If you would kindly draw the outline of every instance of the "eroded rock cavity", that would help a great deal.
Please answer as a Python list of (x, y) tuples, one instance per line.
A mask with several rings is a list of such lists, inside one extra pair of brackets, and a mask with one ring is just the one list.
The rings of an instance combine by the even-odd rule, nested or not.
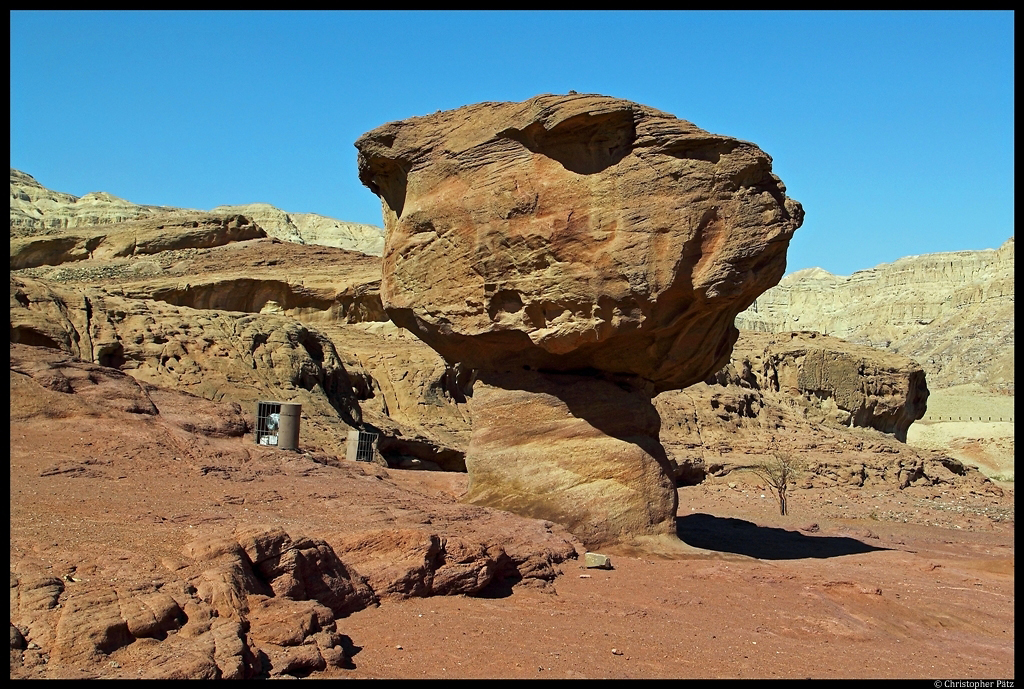
[(771, 171), (771, 158), (752, 144), (709, 133), (673, 116), (635, 103), (597, 95), (542, 95), (521, 103), (484, 103), (383, 125), (358, 139), (360, 180), (381, 197), (386, 233), (381, 290), (383, 304), (393, 320), (419, 336), (447, 360), (479, 371), (472, 400), (473, 432), (466, 463), (471, 476), (470, 501), (563, 523), (590, 546), (674, 538), (676, 497), (658, 435), (659, 418), (650, 400), (653, 394), (694, 384), (726, 364), (737, 335), (732, 319), (783, 276), (789, 239), (802, 222), (803, 210)]

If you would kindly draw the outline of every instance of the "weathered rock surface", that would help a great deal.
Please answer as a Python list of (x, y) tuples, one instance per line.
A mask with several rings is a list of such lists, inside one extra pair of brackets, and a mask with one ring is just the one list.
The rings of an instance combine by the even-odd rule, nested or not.
[[(351, 463), (305, 444), (298, 454), (253, 445), (250, 407), (228, 402), (238, 394), (281, 397), (317, 368), (302, 332), (330, 336), (365, 420), (389, 427), (396, 457), (468, 447), (471, 371), (447, 365), (434, 351), (381, 317), (374, 259), (332, 249), (256, 239), (212, 247), (79, 261), (12, 272), (11, 329), (48, 347), (11, 346), (10, 465), (11, 678), (113, 678), (380, 677), (412, 667), (438, 673), (438, 630), (461, 640), (461, 659), (473, 658), (473, 671), (513, 676), (530, 655), (575, 658), (579, 672), (620, 672), (601, 664), (608, 650), (579, 657), (578, 620), (586, 618), (613, 635), (631, 638), (638, 610), (667, 623), (661, 610), (686, 611), (723, 639), (721, 608), (678, 597), (662, 584), (688, 571), (687, 594), (718, 601), (723, 587), (740, 590), (740, 602), (756, 598), (769, 575), (781, 600), (787, 591), (796, 610), (817, 585), (823, 603), (793, 619), (785, 668), (816, 667), (812, 641), (834, 631), (835, 591), (880, 603), (886, 598), (854, 592), (848, 580), (896, 590), (926, 561), (917, 591), (935, 590), (936, 576), (955, 588), (967, 573), (987, 577), (974, 598), (953, 609), (926, 597), (897, 601), (899, 618), (919, 625), (921, 649), (933, 648), (935, 619), (953, 620), (958, 649), (978, 629), (993, 630), (974, 646), (985, 659), (997, 647), (1012, 671), (1013, 648), (998, 632), (1008, 623), (979, 613), (994, 593), (1012, 598), (1012, 543), (992, 549), (991, 533), (971, 533), (952, 560), (922, 560), (930, 542), (945, 554), (950, 533), (1012, 527), (1013, 501), (975, 472), (937, 453), (919, 452), (874, 429), (844, 428), (825, 401), (740, 384), (701, 384), (657, 396), (668, 460), (710, 480), (680, 491), (680, 530), (714, 521), (700, 543), (719, 541), (723, 549), (775, 560), (749, 562), (745, 571), (710, 563), (671, 572), (647, 558), (615, 560), (630, 586), (604, 582), (601, 611), (593, 607), (596, 580), (565, 576), (555, 597), (546, 593), (565, 561), (584, 549), (558, 524), (458, 502), (467, 477), (454, 474), (390, 471), (373, 464)], [(796, 522), (772, 522), (747, 493), (746, 471), (718, 478), (758, 460), (770, 436), (808, 460), (810, 469), (793, 504), (823, 527), (812, 539), (795, 533)], [(225, 394), (221, 403), (124, 375), (160, 364), (154, 350), (177, 341), (215, 383), (202, 391)], [(857, 607), (837, 599), (851, 623), (839, 629), (850, 644), (878, 651), (908, 645), (916, 627), (901, 625), (896, 635), (904, 644), (864, 636), (872, 620), (893, 620), (893, 607)], [(890, 550), (869, 574), (870, 561), (823, 555), (852, 534)], [(118, 363), (109, 334), (144, 335), (130, 345), (148, 364), (126, 358), (123, 371), (70, 357), (72, 350)], [(210, 325), (223, 317), (237, 323), (213, 339), (240, 352), (265, 335), (260, 356), (203, 356)], [(200, 391), (175, 354), (157, 382)], [(440, 594), (481, 595), (481, 599), (410, 601), (401, 609), (388, 607), (393, 599)], [(320, 602), (333, 596), (340, 610), (381, 599), (381, 608), (346, 617)], [(743, 374), (741, 338), (729, 379), (755, 381), (756, 365)], [(731, 633), (748, 638), (779, 621), (764, 619)], [(194, 310), (215, 297), (221, 282), (226, 311)], [(676, 677), (685, 667), (654, 664), (652, 672)], [(151, 316), (144, 333), (118, 321)], [(677, 395), (689, 405), (665, 412), (661, 401)], [(495, 611), (519, 624), (491, 629)], [(539, 588), (501, 599), (510, 584)], [(667, 654), (679, 644), (678, 634), (660, 636)], [(26, 278), (44, 278), (44, 289), (28, 288)], [(327, 402), (305, 404), (339, 417)], [(521, 632), (555, 625), (537, 639)], [(552, 648), (552, 633), (570, 641)], [(244, 276), (255, 296), (237, 287)], [(293, 393), (319, 397), (318, 387)], [(739, 515), (753, 523), (709, 515)], [(303, 440), (313, 422), (303, 418)], [(744, 671), (723, 664), (723, 674)], [(418, 604), (425, 616), (407, 615)]]
[(456, 502), (455, 497), (402, 488), (385, 469), (320, 453), (288, 453), (252, 445), (237, 405), (214, 402), (140, 383), (118, 370), (79, 361), (53, 349), (11, 344), (11, 472), (11, 578), (12, 674), (35, 677), (230, 678), (297, 676), (349, 665), (350, 639), (340, 632), (345, 617), (384, 598), (475, 593), (504, 580), (544, 586), (556, 576), (558, 563), (576, 556), (578, 542), (554, 524)]
[(470, 406), (474, 428), (465, 461), (471, 478), (466, 500), (562, 524), (589, 547), (632, 542), (639, 536), (672, 537), (675, 532), (676, 495), (670, 466), (658, 438), (660, 421), (657, 410), (643, 390), (621, 388), (611, 382), (590, 376), (529, 372), (510, 374), (484, 372), (474, 385)]
[(10, 264), (13, 269), (32, 268), (45, 265), (58, 265), (90, 258), (103, 259), (147, 255), (179, 249), (212, 247), (243, 240), (265, 237), (267, 233), (242, 215), (219, 216), (187, 214), (161, 217), (157, 220), (123, 222), (70, 232), (12, 239), (10, 243)]
[(947, 252), (908, 257), (845, 277), (835, 276), (817, 268), (797, 272), (782, 279), (779, 284), (761, 296), (735, 320), (740, 329), (767, 332), (811, 330), (908, 356), (922, 365), (933, 389), (974, 383), (1012, 394), (1014, 377), (1014, 241), (1012, 237), (997, 250)]
[(237, 213), (245, 215), (266, 230), (269, 236), (296, 243), (340, 248), (375, 256), (383, 254), (384, 236), (381, 228), (367, 224), (347, 222), (312, 213), (289, 213), (263, 203), (250, 204), (217, 206), (210, 213), (225, 214)]
[(81, 230), (109, 224), (119, 224), (128, 221), (157, 219), (167, 224), (173, 224), (197, 215), (227, 217), (244, 215), (264, 229), (268, 236), (291, 242), (337, 247), (372, 255), (380, 256), (383, 246), (383, 231), (376, 226), (341, 221), (311, 213), (288, 213), (265, 203), (219, 206), (208, 212), (171, 207), (139, 205), (104, 192), (94, 192), (81, 197), (46, 189), (30, 175), (11, 168), (11, 239), (42, 235), (67, 234), (72, 230)]
[[(159, 382), (215, 399), (231, 398), (243, 388), (242, 399), (290, 396), (291, 380), (282, 391), (267, 387), (265, 379), (244, 356), (203, 356), (210, 343), (193, 341), (181, 328), (190, 319), (197, 321), (190, 332), (221, 341), (224, 336), (208, 329), (212, 323), (234, 322), (247, 312), (266, 324), (264, 317), (292, 319), (290, 327), (311, 330), (332, 339), (348, 379), (349, 394), (364, 409), (363, 423), (382, 433), (377, 449), (394, 466), (405, 464), (465, 471), (463, 455), (470, 435), (464, 397), (470, 373), (447, 365), (434, 351), (390, 322), (379, 299), (379, 260), (358, 253), (325, 247), (308, 247), (272, 239), (257, 239), (210, 248), (166, 251), (146, 257), (94, 258), (64, 265), (20, 270), (13, 274), (35, 286), (28, 291), (12, 286), (12, 339), (56, 346), (95, 362), (106, 351), (94, 352), (88, 331), (103, 327), (103, 318), (86, 317), (101, 299), (128, 300), (128, 310), (147, 314), (161, 337), (183, 340), (198, 370), (186, 377), (162, 375)], [(348, 426), (326, 438), (320, 430), (302, 437), (322, 447), (341, 447)], [(140, 366), (134, 355), (124, 361), (128, 373), (160, 370), (159, 360)], [(338, 416), (333, 408), (318, 403), (306, 412)], [(114, 336), (108, 346), (115, 353), (120, 341)], [(321, 364), (309, 361), (298, 366), (314, 369)], [(236, 343), (244, 349), (253, 343)], [(156, 325), (163, 318), (173, 322)], [(167, 309), (167, 304), (186, 308)]]
[(818, 486), (884, 484), (900, 489), (910, 485), (934, 485), (959, 481), (981, 485), (987, 483), (979, 473), (948, 454), (909, 447), (904, 443), (906, 427), (923, 414), (927, 395), (920, 367), (903, 357), (815, 333), (760, 334), (742, 331), (729, 364), (705, 381), (683, 390), (664, 392), (653, 400), (663, 420), (661, 439), (677, 480), (683, 485), (697, 484), (709, 476), (724, 476), (733, 471), (746, 469), (778, 452), (805, 464), (802, 484)]
[(388, 322), (319, 323), (315, 326), (334, 341), (348, 371), (361, 374), (352, 386), (359, 398), (364, 420), (384, 432), (377, 447), (391, 466), (407, 468), (436, 466), (446, 470), (465, 471), (465, 451), (469, 443), (471, 424), (467, 401), (474, 373), (458, 365), (449, 365), (434, 351), (412, 335)]
[(659, 390), (685, 387), (725, 364), (734, 334), (732, 317), (783, 276), (787, 243), (804, 216), (799, 204), (785, 197), (785, 186), (771, 172), (771, 159), (754, 145), (707, 132), (663, 112), (612, 97), (580, 96), (540, 96), (522, 103), (486, 103), (384, 125), (358, 139), (360, 179), (384, 200), (386, 240), (381, 291), (384, 304), (395, 323), (410, 329), (447, 359), (474, 368), (571, 370), (585, 368), (641, 376)]
[[(379, 297), (379, 261), (363, 254), (266, 239), (235, 241), (207, 249), (190, 248), (105, 258), (97, 255), (64, 264), (17, 270), (16, 275), (42, 278), (57, 289), (102, 289), (117, 296), (163, 301), (181, 306), (267, 314), (297, 319), (332, 339), (367, 423), (383, 432), (378, 449), (393, 466), (430, 467), (464, 470), (464, 454), (469, 445), (470, 421), (466, 399), (473, 373), (449, 366), (436, 353), (412, 335), (388, 321)], [(675, 432), (678, 422), (673, 414), (690, 414), (692, 403), (685, 409), (665, 411), (664, 441), (670, 457), (683, 457), (681, 466), (705, 466), (695, 458), (707, 458), (708, 466), (729, 468), (739, 466), (729, 459), (742, 456), (745, 442), (759, 448), (759, 438), (726, 435), (720, 444), (705, 427), (703, 437), (726, 454), (716, 459), (711, 449), (701, 449), (692, 437)], [(699, 409), (706, 410), (706, 425), (716, 423), (723, 410), (790, 404), (786, 398), (752, 390), (697, 386), (688, 391), (717, 390), (713, 395), (699, 395)], [(825, 424), (839, 421), (842, 414), (825, 399), (799, 397), (800, 408)], [(56, 311), (39, 319), (42, 334), (77, 311), (83, 328), (89, 299), (61, 297), (74, 305), (64, 313)], [(983, 444), (972, 430), (963, 442), (950, 443), (946, 453), (971, 463)], [(338, 446), (338, 440), (321, 424), (312, 427), (305, 419), (303, 438), (320, 447)], [(241, 360), (217, 357), (221, 370), (211, 377), (223, 376), (231, 363), (234, 386), (252, 376), (250, 365)], [(209, 394), (213, 387), (197, 390), (191, 377), (164, 376), (160, 384), (179, 385), (197, 394)], [(110, 235), (125, 227), (162, 224), (151, 220), (106, 225), (99, 229)], [(71, 329), (58, 337), (71, 352), (79, 333)], [(260, 391), (244, 396), (279, 396), (256, 379)], [(840, 456), (849, 450), (834, 438), (832, 446)], [(738, 342), (738, 352), (746, 352), (748, 337), (745, 333)], [(230, 386), (214, 386), (230, 399), (235, 393)], [(23, 328), (11, 337), (32, 337)], [(175, 320), (183, 316), (181, 310), (167, 313)], [(205, 368), (209, 361), (199, 356), (196, 364)], [(239, 425), (244, 433), (245, 415), (239, 414)], [(817, 435), (818, 430), (808, 425), (804, 432)], [(21, 305), (14, 301), (11, 308), (20, 314)], [(895, 455), (872, 455), (880, 461)], [(69, 399), (60, 394), (48, 402)]]
[(393, 321), (413, 332), (451, 363), (479, 370), (471, 404), (473, 431), (465, 462), (472, 478), (469, 501), (559, 521), (592, 547), (637, 539), (674, 539), (675, 492), (658, 436), (658, 418), (650, 394), (693, 384), (726, 363), (737, 334), (732, 318), (783, 275), (788, 242), (804, 214), (771, 170), (771, 159), (754, 145), (707, 132), (661, 111), (604, 96), (548, 96), (519, 103), (486, 103), (384, 125), (358, 139), (360, 180), (382, 198), (386, 234), (381, 299)]
[(975, 468), (957, 459), (949, 452), (908, 446), (890, 435), (868, 428), (845, 428), (833, 422), (823, 413), (790, 397), (775, 393), (702, 383), (683, 390), (665, 392), (654, 400), (664, 420), (660, 436), (679, 486), (696, 485), (712, 477), (719, 478), (747, 470), (780, 454), (796, 461), (800, 470), (795, 486), (800, 488), (873, 487), (898, 490), (913, 486), (958, 486), (968, 490), (1001, 495), (1002, 491)]
[(787, 397), (802, 398), (842, 425), (874, 428), (904, 441), (910, 424), (924, 416), (929, 393), (922, 368), (908, 358), (811, 332), (807, 333), (782, 333), (774, 336), (746, 333), (740, 336), (744, 344), (734, 350), (733, 363), (718, 373), (719, 383), (751, 381), (756, 388), (784, 393)]
[(135, 379), (161, 387), (176, 389), (210, 400), (232, 400), (254, 415), (256, 400), (271, 399), (303, 403), (304, 424), (302, 432), (311, 445), (338, 448), (348, 429), (363, 424), (359, 406), (346, 370), (329, 338), (290, 319), (267, 314), (248, 314), (219, 311), (200, 311), (159, 302), (114, 296), (97, 289), (73, 290), (29, 278), (22, 280), (11, 277), (10, 333), (12, 342), (49, 347), (102, 366), (112, 366), (130, 373)]

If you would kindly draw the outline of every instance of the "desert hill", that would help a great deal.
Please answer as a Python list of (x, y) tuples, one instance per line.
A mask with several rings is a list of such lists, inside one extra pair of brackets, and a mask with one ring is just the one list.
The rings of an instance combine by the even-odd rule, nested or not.
[[(11, 238), (58, 234), (79, 228), (180, 214), (203, 212), (171, 207), (139, 205), (104, 192), (90, 193), (80, 197), (47, 189), (27, 173), (11, 168)], [(301, 244), (312, 244), (342, 248), (379, 256), (383, 248), (383, 234), (380, 228), (370, 225), (340, 221), (311, 213), (289, 213), (264, 203), (219, 206), (209, 211), (210, 215), (244, 215), (264, 229), (269, 236)]]
[(915, 447), (941, 450), (992, 475), (1012, 480), (1014, 445), (1014, 241), (1012, 237), (998, 249), (938, 253), (907, 257), (844, 277), (816, 268), (791, 273), (762, 295), (735, 320), (739, 328), (762, 333), (782, 333), (792, 330), (814, 331), (911, 358), (925, 370), (930, 394), (927, 413), (908, 430), (907, 441)]

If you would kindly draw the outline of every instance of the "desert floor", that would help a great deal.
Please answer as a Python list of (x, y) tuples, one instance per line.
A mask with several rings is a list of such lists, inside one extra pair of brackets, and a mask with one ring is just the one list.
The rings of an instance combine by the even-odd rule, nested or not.
[[(1014, 559), (1012, 515), (1002, 501), (986, 501), (909, 489), (904, 494), (797, 491), (790, 500), (790, 515), (781, 517), (774, 501), (740, 478), (680, 490), (679, 533), (686, 542), (718, 552), (710, 559), (666, 560), (613, 555), (613, 570), (584, 569), (580, 560), (563, 564), (563, 574), (548, 589), (515, 588), (488, 592), (488, 596), (411, 599), (354, 613), (343, 626), (355, 646), (354, 669), (341, 672), (351, 677), (619, 677), (623, 678), (776, 677), (1012, 677), (1014, 673)], [(431, 475), (447, 490), (460, 490), (464, 475)], [(417, 481), (415, 474), (397, 480)]]
[[(584, 569), (580, 558), (560, 564), (561, 574), (547, 586), (493, 584), (480, 594), (387, 600), (337, 621), (352, 662), (311, 676), (362, 678), (678, 678), (689, 677), (1006, 678), (1014, 676), (1014, 518), (1012, 486), (1000, 494), (936, 487), (795, 490), (786, 518), (751, 476), (735, 473), (680, 490), (678, 532), (684, 541), (709, 551), (703, 558), (668, 560), (611, 553), (613, 570)], [(183, 545), (205, 530), (233, 528), (250, 523), (274, 523), (289, 529), (355, 528), (371, 514), (411, 515), (427, 525), (436, 506), (455, 504), (468, 485), (466, 474), (381, 469), (366, 481), (389, 491), (378, 506), (366, 491), (346, 503), (356, 473), (289, 457), (275, 470), (232, 467), (210, 449), (201, 463), (189, 462), (179, 446), (107, 427), (107, 432), (87, 436), (82, 430), (97, 419), (66, 421), (57, 419), (11, 425), (11, 567), (30, 559), (58, 576), (86, 577), (82, 561), (161, 563), (174, 570)], [(147, 670), (134, 661), (134, 644), (113, 651), (105, 663), (81, 668), (49, 668), (40, 662), (11, 668), (11, 677), (138, 677)]]

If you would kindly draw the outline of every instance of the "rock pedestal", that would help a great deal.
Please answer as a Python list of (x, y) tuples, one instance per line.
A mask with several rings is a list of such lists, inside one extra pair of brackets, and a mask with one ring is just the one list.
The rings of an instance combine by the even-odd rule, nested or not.
[(666, 455), (658, 439), (660, 418), (647, 392), (589, 376), (524, 371), (511, 373), (483, 372), (475, 384), (470, 404), (473, 430), (465, 462), (471, 477), (467, 501), (562, 524), (589, 547), (614, 543), (629, 543), (637, 536), (674, 535), (677, 498)]

